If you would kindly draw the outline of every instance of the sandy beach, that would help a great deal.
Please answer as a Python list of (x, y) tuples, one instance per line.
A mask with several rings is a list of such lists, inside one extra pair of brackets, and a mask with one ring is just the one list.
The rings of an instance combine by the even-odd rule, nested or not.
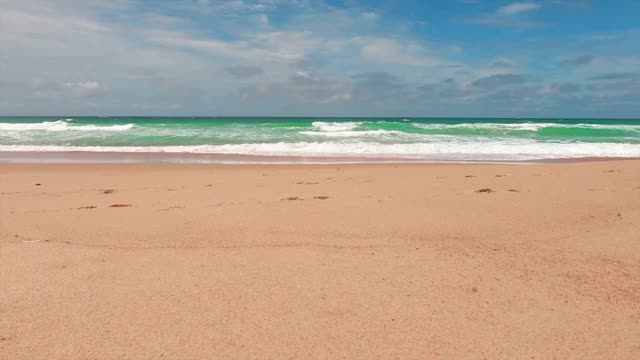
[(0, 359), (460, 359), (640, 359), (640, 160), (515, 165), (433, 164), (288, 165), (0, 164)]

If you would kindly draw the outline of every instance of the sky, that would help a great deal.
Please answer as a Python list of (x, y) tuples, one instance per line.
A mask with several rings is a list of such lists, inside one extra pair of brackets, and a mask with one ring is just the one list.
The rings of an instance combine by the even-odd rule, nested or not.
[(640, 117), (640, 1), (631, 0), (555, 0), (521, 1), (459, 0), (330, 0), (0, 0), (0, 115), (275, 116), (528, 117)]

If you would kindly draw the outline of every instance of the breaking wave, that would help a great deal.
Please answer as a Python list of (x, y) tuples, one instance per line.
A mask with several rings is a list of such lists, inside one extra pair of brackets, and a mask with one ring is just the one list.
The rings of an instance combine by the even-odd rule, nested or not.
[(592, 124), (570, 124), (548, 123), (470, 123), (448, 124), (428, 124), (416, 123), (413, 126), (420, 129), (432, 130), (437, 129), (463, 128), (472, 129), (503, 130), (518, 131), (536, 131), (547, 128), (565, 128), (588, 129), (628, 130), (640, 130), (640, 125), (626, 125), (618, 124), (614, 125)]
[(325, 122), (317, 121), (312, 123), (313, 127), (320, 131), (329, 132), (348, 131), (356, 129), (358, 126), (362, 125), (362, 122)]
[(70, 152), (74, 151), (95, 152), (150, 153), (223, 154), (277, 156), (334, 157), (371, 157), (382, 158), (438, 160), (524, 160), (595, 157), (640, 157), (640, 144), (608, 143), (543, 143), (531, 141), (485, 141), (481, 142), (441, 142), (427, 143), (385, 144), (365, 142), (342, 143), (330, 142), (316, 142), (235, 144), (182, 146), (66, 146), (44, 145), (40, 146), (20, 145), (0, 145), (0, 152)]
[(399, 131), (381, 130), (359, 131), (347, 130), (349, 131), (329, 131), (325, 132), (309, 131), (302, 131), (298, 133), (300, 134), (309, 136), (326, 137), (346, 138), (353, 137), (381, 137), (385, 136), (405, 134), (405, 133)]
[(125, 131), (135, 128), (134, 124), (100, 126), (94, 125), (73, 125), (68, 123), (72, 119), (63, 120), (35, 123), (0, 123), (0, 131), (49, 131), (53, 132), (76, 131), (109, 131), (114, 132), (121, 131)]

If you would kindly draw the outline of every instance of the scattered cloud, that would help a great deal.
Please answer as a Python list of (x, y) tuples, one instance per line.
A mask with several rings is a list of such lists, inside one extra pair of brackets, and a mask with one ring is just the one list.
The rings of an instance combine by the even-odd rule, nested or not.
[(578, 66), (587, 65), (592, 63), (596, 60), (596, 56), (589, 54), (584, 54), (586, 55), (582, 55), (566, 58), (560, 61), (561, 66), (562, 65), (569, 66)]
[(62, 84), (62, 86), (66, 93), (74, 97), (90, 97), (102, 95), (106, 94), (107, 90), (99, 82), (93, 81), (88, 81), (84, 82), (66, 82)]
[(586, 87), (590, 90), (599, 92), (603, 91), (607, 92), (634, 91), (640, 91), (640, 81), (634, 80), (628, 80), (626, 81), (611, 81), (601, 82), (590, 84)]
[(553, 83), (553, 84), (542, 86), (538, 91), (539, 94), (544, 95), (551, 95), (573, 93), (578, 92), (582, 90), (582, 85), (577, 83)]
[(301, 60), (310, 52), (325, 51), (329, 52), (339, 50), (345, 43), (340, 40), (326, 40), (316, 36), (312, 33), (307, 31), (300, 32), (282, 31), (263, 32), (232, 41), (217, 39), (206, 39), (193, 37), (183, 32), (167, 31), (157, 31), (149, 33), (148, 39), (153, 42), (164, 45), (185, 48), (230, 58), (241, 58), (252, 61), (260, 60), (265, 61), (283, 61), (287, 62)]
[[(554, 111), (558, 108), (580, 110), (624, 102), (626, 114), (638, 114), (640, 94), (640, 54), (637, 47), (640, 33), (633, 23), (618, 24), (614, 32), (596, 22), (584, 20), (590, 26), (572, 25), (569, 41), (562, 23), (554, 23), (549, 15), (572, 16), (573, 2), (561, 0), (502, 2), (500, 6), (477, 0), (444, 2), (438, 14), (402, 14), (407, 5), (365, 6), (361, 3), (296, 0), (204, 0), (158, 1), (151, 6), (142, 0), (56, 0), (0, 0), (0, 64), (0, 96), (3, 114), (86, 112), (149, 114), (171, 111), (181, 114), (216, 115), (258, 113), (263, 116), (298, 111), (306, 115), (347, 114), (379, 115), (396, 113), (424, 115), (425, 108), (454, 116), (465, 110), (471, 115), (487, 114), (495, 109)], [(588, 7), (581, 7), (580, 15), (589, 16)], [(485, 26), (479, 32), (468, 24)]]
[(512, 3), (502, 7), (497, 10), (497, 14), (509, 16), (532, 11), (538, 10), (541, 6), (539, 4), (531, 3)]
[(492, 89), (504, 86), (526, 83), (527, 77), (520, 74), (498, 74), (490, 76), (477, 79), (470, 83), (471, 87), (476, 88)]
[(260, 67), (256, 66), (239, 65), (235, 66), (227, 67), (223, 69), (226, 73), (238, 79), (245, 79), (254, 77), (259, 76), (264, 74), (264, 70)]
[(20, 91), (23, 95), (41, 98), (59, 98), (63, 99), (74, 98), (86, 98), (102, 96), (107, 94), (109, 89), (95, 81), (69, 82), (61, 82), (37, 78), (29, 80), (22, 82), (10, 84), (11, 87)]
[(379, 19), (379, 15), (377, 13), (373, 12), (363, 12), (361, 16), (365, 19), (371, 21), (375, 21)]
[(622, 72), (617, 72), (615, 73), (610, 73), (593, 76), (588, 79), (592, 80), (628, 80), (640, 78), (640, 73)]
[(280, 96), (285, 88), (284, 88), (283, 84), (277, 83), (258, 83), (249, 85), (240, 88), (237, 95), (242, 102), (247, 103), (251, 103), (260, 102), (274, 98)]
[(425, 48), (419, 44), (413, 42), (403, 43), (393, 39), (383, 38), (368, 38), (366, 39), (361, 39), (362, 44), (361, 53), (363, 57), (368, 60), (384, 64), (393, 64), (417, 66), (435, 66), (442, 62), (436, 58), (427, 54)]
[(342, 100), (346, 100), (350, 99), (350, 95), (347, 82), (333, 79), (322, 78), (305, 71), (296, 71), (290, 78), (290, 84), (293, 94), (295, 94), (296, 99), (305, 102), (334, 103)]
[(583, 10), (591, 8), (593, 4), (593, 0), (550, 0), (550, 3), (567, 7), (567, 8), (575, 10)]
[(495, 59), (488, 64), (489, 68), (499, 69), (500, 68), (509, 68), (513, 66), (513, 62), (507, 59)]
[(538, 28), (546, 26), (544, 22), (533, 20), (530, 15), (541, 8), (540, 4), (532, 3), (516, 2), (501, 7), (491, 13), (486, 13), (466, 21), (468, 23), (479, 25), (520, 29), (525, 30), (527, 29)]

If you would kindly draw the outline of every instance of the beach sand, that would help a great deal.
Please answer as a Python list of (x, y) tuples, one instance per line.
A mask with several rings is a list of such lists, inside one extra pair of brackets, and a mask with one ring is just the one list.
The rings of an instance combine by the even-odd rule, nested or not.
[(640, 160), (523, 165), (420, 164), (306, 165), (180, 165), (126, 164), (82, 165), (0, 164), (0, 359), (336, 359), (640, 359)]

